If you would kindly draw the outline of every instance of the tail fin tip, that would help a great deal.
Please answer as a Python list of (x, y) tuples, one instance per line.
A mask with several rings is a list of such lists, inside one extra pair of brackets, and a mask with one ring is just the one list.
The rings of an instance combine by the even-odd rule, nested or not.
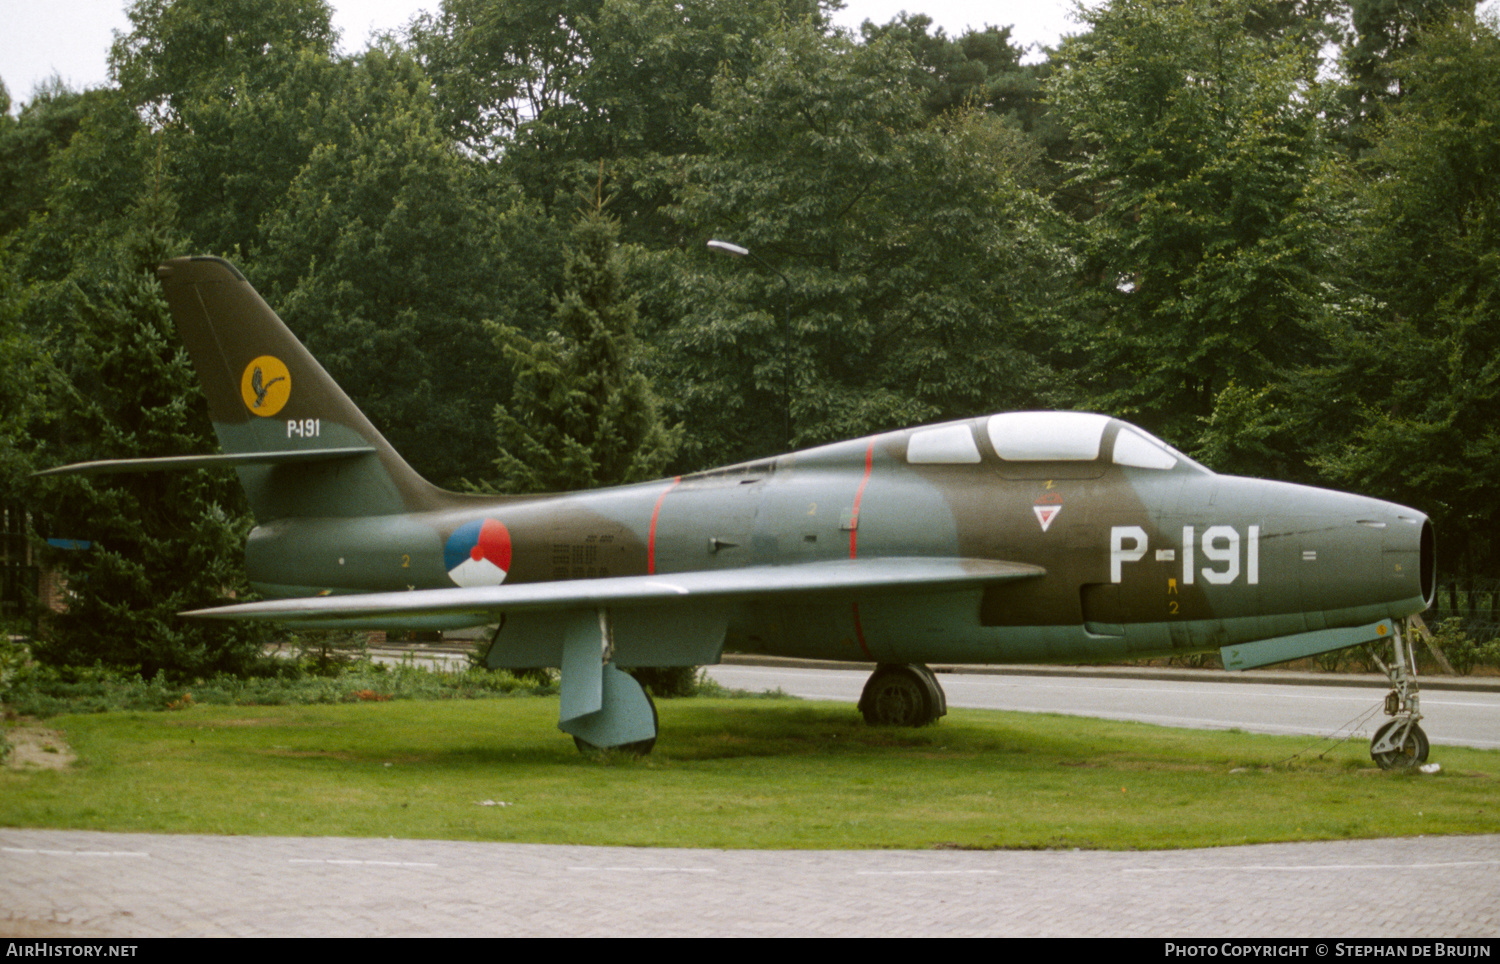
[(263, 521), (287, 515), (375, 515), (414, 510), (429, 505), (436, 491), (406, 464), (339, 386), (232, 263), (214, 256), (192, 256), (166, 261), (157, 268), (174, 322), (183, 338), (208, 401), (213, 425), (225, 454), (239, 455), (370, 449), (370, 454), (341, 469), (325, 461), (242, 466), (239, 473), (257, 517)]

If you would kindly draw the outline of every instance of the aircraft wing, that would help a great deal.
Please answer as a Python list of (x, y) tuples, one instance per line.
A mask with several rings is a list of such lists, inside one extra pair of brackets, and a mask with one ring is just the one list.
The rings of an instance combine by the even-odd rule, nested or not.
[(378, 621), (383, 618), (473, 617), (471, 626), (493, 621), (501, 613), (586, 611), (601, 608), (637, 607), (824, 594), (932, 592), (970, 588), (1045, 575), (1044, 568), (1021, 563), (980, 559), (895, 557), (857, 560), (838, 560), (651, 575), (551, 581), (492, 586), (308, 597), (254, 602), (186, 612), (181, 615), (202, 618), (280, 620), (309, 627), (320, 622)]
[(353, 446), (349, 447), (297, 450), (103, 460), (70, 464), (32, 473), (37, 477), (149, 472), (220, 468), (236, 468), (241, 466), (304, 463), (345, 459), (378, 452), (373, 446)]

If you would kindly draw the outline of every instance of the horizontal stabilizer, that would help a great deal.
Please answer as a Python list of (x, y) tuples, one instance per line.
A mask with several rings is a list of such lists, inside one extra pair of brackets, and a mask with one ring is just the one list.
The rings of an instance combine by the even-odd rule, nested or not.
[(377, 449), (368, 446), (205, 455), (173, 456), (149, 458), (105, 460), (76, 463), (36, 472), (34, 476), (86, 475), (120, 473), (131, 473), (220, 468), (232, 468), (247, 465), (262, 465), (316, 462), (343, 459), (375, 453)]
[(240, 604), (182, 613), (191, 617), (274, 620), (309, 626), (325, 621), (369, 620), (371, 624), (425, 617), (472, 617), (475, 626), (506, 612), (578, 610), (611, 606), (657, 606), (682, 601), (737, 601), (761, 597), (784, 598), (797, 595), (920, 592), (926, 593), (980, 587), (1001, 582), (1041, 577), (1046, 571), (1038, 566), (1000, 561), (957, 558), (880, 558), (865, 560), (842, 560), (655, 575), (569, 580), (508, 585), (298, 598)]

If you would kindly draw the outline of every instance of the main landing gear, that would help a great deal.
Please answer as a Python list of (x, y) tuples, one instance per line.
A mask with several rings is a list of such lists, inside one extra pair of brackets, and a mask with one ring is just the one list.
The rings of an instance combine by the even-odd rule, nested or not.
[(1394, 718), (1378, 728), (1371, 742), (1371, 757), (1385, 770), (1409, 770), (1420, 766), (1428, 759), (1429, 741), (1418, 723), (1421, 718), (1415, 663), (1409, 644), (1399, 629), (1393, 628), (1391, 639), (1391, 660), (1389, 665), (1379, 657), (1380, 643), (1367, 644), (1366, 650), (1371, 659), (1388, 677), (1392, 688), (1385, 701), (1385, 714)]
[[(642, 757), (648, 755), (654, 747), (657, 739), (654, 735), (648, 738), (609, 747), (598, 746), (575, 734), (573, 738), (577, 750), (586, 756), (593, 756), (613, 751), (626, 756)], [(643, 693), (650, 707), (653, 733), (659, 729), (659, 715), (650, 691), (642, 687)]]
[(930, 724), (946, 714), (946, 697), (934, 674), (927, 666), (919, 664), (880, 664), (865, 685), (858, 706), (867, 724), (878, 726), (899, 726), (918, 727)]

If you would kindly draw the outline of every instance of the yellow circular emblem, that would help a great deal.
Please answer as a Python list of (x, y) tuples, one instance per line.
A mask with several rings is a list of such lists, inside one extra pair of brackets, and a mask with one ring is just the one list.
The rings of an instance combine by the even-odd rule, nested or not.
[(256, 358), (245, 367), (241, 380), (241, 393), (247, 408), (255, 415), (268, 417), (276, 415), (288, 401), (291, 389), (289, 370), (281, 360), (273, 356), (265, 355)]

